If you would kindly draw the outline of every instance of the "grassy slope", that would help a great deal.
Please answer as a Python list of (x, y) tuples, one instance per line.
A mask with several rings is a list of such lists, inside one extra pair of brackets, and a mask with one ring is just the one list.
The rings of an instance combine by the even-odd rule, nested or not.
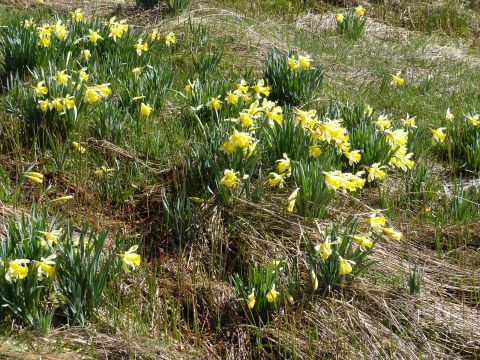
[[(480, 347), (479, 321), (478, 250), (470, 246), (447, 252), (432, 250), (436, 231), (429, 218), (404, 211), (389, 211), (396, 223), (409, 237), (404, 243), (380, 243), (375, 256), (378, 263), (366, 278), (360, 280), (343, 294), (327, 299), (311, 299), (314, 305), (290, 309), (255, 336), (255, 330), (229, 317), (235, 313), (232, 288), (229, 284), (230, 266), (238, 266), (238, 262), (261, 258), (267, 251), (271, 257), (294, 251), (297, 237), (296, 219), (274, 217), (275, 207), (244, 203), (233, 209), (224, 209), (214, 206), (205, 206), (205, 222), (199, 242), (183, 253), (159, 250), (148, 267), (143, 268), (128, 285), (131, 289), (108, 326), (106, 311), (100, 313), (98, 324), (91, 324), (91, 331), (79, 329), (55, 330), (43, 340), (29, 333), (4, 330), (0, 356), (26, 358), (27, 354), (50, 354), (50, 358), (82, 357), (127, 357), (136, 354), (144, 358), (217, 357), (269, 357), (267, 350), (256, 350), (255, 340), (270, 345), (274, 354), (280, 356), (350, 358), (354, 355), (382, 358), (475, 357)], [(307, 52), (325, 66), (325, 85), (318, 96), (318, 106), (333, 100), (344, 102), (366, 102), (397, 119), (406, 114), (416, 115), (420, 124), (438, 127), (448, 106), (458, 117), (470, 106), (480, 109), (478, 90), (480, 57), (476, 48), (468, 48), (465, 39), (441, 34), (434, 36), (397, 27), (374, 21), (370, 22), (365, 39), (354, 43), (338, 37), (330, 28), (331, 14), (297, 14), (297, 7), (285, 13), (282, 7), (266, 12), (264, 8), (247, 9), (236, 2), (211, 1), (195, 5), (190, 17), (206, 24), (224, 52), (220, 76), (231, 80), (247, 66), (260, 75), (263, 58), (272, 46)], [(124, 217), (141, 218), (142, 214), (129, 214), (142, 209), (143, 196), (138, 197), (139, 204), (128, 207), (121, 214), (106, 210), (100, 219), (96, 219), (104, 209), (91, 207), (93, 202), (85, 196), (85, 208), (70, 211), (75, 217), (95, 222), (100, 227), (123, 228), (125, 232), (135, 231)], [(172, 134), (178, 140), (173, 147), (166, 136), (154, 160), (160, 169), (179, 163), (188, 146), (189, 132), (173, 123), (159, 122), (159, 132)], [(331, 209), (332, 215), (341, 217), (346, 211), (368, 212), (369, 206), (377, 207), (381, 199), (375, 194), (361, 205), (346, 201)], [(404, 289), (412, 264), (418, 265), (423, 275), (423, 291), (419, 296), (410, 295)], [(440, 230), (439, 241), (444, 241), (443, 231), (456, 242), (464, 239), (462, 231), (467, 225), (475, 229), (475, 222), (457, 225)], [(396, 71), (404, 71), (407, 86), (400, 90), (381, 85)], [(155, 193), (152, 189), (161, 177), (142, 170), (142, 193)], [(188, 15), (183, 13), (179, 18), (161, 23), (163, 28), (183, 33)], [(393, 179), (388, 199), (393, 209), (401, 196), (401, 179)], [(70, 169), (69, 182), (80, 188), (88, 182)], [(241, 245), (241, 258), (224, 265), (223, 259), (231, 256)], [(172, 97), (171, 112), (165, 117), (170, 120), (177, 114), (177, 98)], [(180, 89), (188, 77), (188, 73), (176, 76), (176, 88)], [(15, 154), (3, 154), (7, 162), (18, 161), (22, 148)], [(175, 60), (179, 70), (188, 61), (180, 58)], [(425, 153), (423, 161), (431, 161), (433, 154)], [(139, 15), (130, 20), (143, 23)], [(161, 234), (153, 237), (162, 243)], [(49, 158), (40, 154), (39, 161)], [(113, 288), (111, 297), (118, 296)], [(449, 174), (440, 173), (443, 179)]]

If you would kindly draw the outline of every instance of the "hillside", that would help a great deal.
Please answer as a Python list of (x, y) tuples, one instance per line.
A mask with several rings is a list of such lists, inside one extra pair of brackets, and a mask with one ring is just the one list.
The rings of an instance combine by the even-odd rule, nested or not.
[(480, 359), (480, 4), (476, 1), (453, 1), (174, 0), (0, 1), (0, 359), (412, 359)]

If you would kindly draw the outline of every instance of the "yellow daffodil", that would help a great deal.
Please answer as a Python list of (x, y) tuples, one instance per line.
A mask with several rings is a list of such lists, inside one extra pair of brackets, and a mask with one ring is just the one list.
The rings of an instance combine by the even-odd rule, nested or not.
[(383, 228), (383, 230), (384, 234), (388, 236), (390, 239), (399, 241), (402, 237), (402, 233), (392, 228)]
[(60, 113), (61, 112), (64, 110), (64, 106), (62, 98), (54, 98), (56, 99), (52, 99), (51, 104), (52, 108), (55, 108), (56, 111)]
[(252, 289), (252, 292), (248, 295), (247, 302), (247, 306), (251, 311), (255, 305), (256, 300), (255, 299), (255, 289)]
[(96, 31), (89, 29), (89, 34), (87, 37), (90, 43), (94, 44), (95, 45), (97, 44), (98, 40), (103, 40), (103, 38), (99, 35), (98, 31)]
[(105, 83), (103, 84), (97, 85), (96, 87), (99, 91), (101, 95), (101, 96), (106, 97), (110, 96), (111, 94), (110, 84), (109, 83)]
[(127, 251), (119, 255), (122, 262), (122, 267), (124, 271), (129, 272), (132, 270), (135, 270), (136, 267), (140, 266), (141, 260), (141, 256), (135, 252), (138, 250), (138, 245), (135, 245), (131, 247)]
[(93, 86), (94, 87), (88, 87), (86, 88), (85, 97), (88, 103), (91, 104), (95, 103), (99, 101), (101, 97), (99, 91), (97, 87)]
[(33, 182), (42, 184), (43, 182), (43, 178), (44, 178), (43, 174), (36, 172), (25, 172), (24, 174), (26, 178), (27, 178)]
[(88, 68), (83, 68), (78, 71), (78, 72), (80, 80), (81, 81), (88, 81), (89, 77), (89, 73), (88, 75), (86, 71), (87, 69)]
[(80, 143), (76, 142), (72, 142), (72, 144), (73, 148), (81, 154), (83, 154), (87, 151), (86, 150)]
[(9, 282), (15, 281), (17, 280), (21, 280), (27, 277), (28, 273), (28, 269), (27, 264), (31, 261), (27, 259), (16, 259), (8, 262), (8, 269), (5, 275), (5, 279)]
[(43, 100), (39, 101), (39, 107), (42, 112), (46, 112), (52, 108), (51, 103), (47, 100)]
[(391, 126), (391, 122), (386, 115), (380, 115), (375, 123), (376, 127), (381, 130), (389, 129)]
[(89, 60), (91, 57), (92, 56), (90, 51), (91, 50), (85, 49), (81, 51), (81, 58), (85, 60)]
[(55, 264), (56, 266), (55, 261), (52, 260), (56, 258), (56, 256), (57, 255), (53, 254), (47, 257), (48, 258), (41, 257), (41, 261), (36, 261), (37, 267), (37, 271), (38, 277), (40, 281), (44, 278), (42, 277), (47, 277), (54, 278), (56, 271)]
[(66, 37), (69, 32), (67, 31), (65, 26), (62, 24), (60, 19), (55, 26), (54, 24), (54, 33), (57, 39), (61, 41), (63, 41)]
[(323, 260), (327, 260), (332, 253), (332, 247), (334, 244), (338, 244), (338, 241), (330, 242), (329, 239), (324, 239), (326, 240), (322, 243), (318, 244), (314, 248), (317, 253), (320, 253), (321, 257)]
[(237, 184), (240, 181), (237, 176), (237, 173), (233, 170), (226, 169), (225, 171), (224, 169), (224, 175), (220, 182), (220, 184), (228, 188), (230, 188)]
[(406, 128), (416, 128), (416, 116), (412, 118), (410, 118), (408, 112), (406, 116), (404, 119), (401, 119), (402, 125)]
[(279, 293), (275, 288), (275, 284), (273, 284), (271, 289), (270, 290), (267, 294), (266, 296), (268, 303), (275, 303), (277, 298), (279, 294)]
[(167, 46), (168, 47), (176, 43), (176, 37), (174, 33), (173, 32), (169, 32), (165, 37), (165, 43)]
[(65, 202), (73, 199), (73, 195), (65, 195), (67, 196), (63, 196), (53, 199), (52, 202)]
[(236, 86), (237, 90), (238, 90), (245, 94), (248, 92), (249, 88), (248, 84), (247, 83), (243, 78)]
[(310, 278), (313, 290), (314, 291), (316, 291), (318, 288), (318, 279), (316, 275), (314, 270), (312, 269), (310, 274)]
[(297, 71), (300, 65), (299, 65), (298, 61), (292, 58), (288, 57), (287, 60), (288, 65), (292, 71)]
[(234, 130), (233, 134), (230, 138), (230, 142), (231, 140), (235, 147), (236, 146), (244, 149), (249, 147), (252, 142), (253, 139), (248, 133), (244, 132), (240, 132), (235, 129)]
[(365, 250), (367, 249), (365, 248), (370, 248), (373, 246), (373, 242), (370, 237), (371, 237), (372, 233), (370, 232), (367, 233), (358, 235), (354, 235), (353, 238), (355, 242), (359, 245), (360, 249)]
[(109, 21), (108, 24), (110, 32), (109, 37), (110, 37), (114, 38), (113, 39), (115, 43), (117, 39), (122, 37), (124, 33), (128, 31), (129, 27), (125, 20), (116, 21), (116, 17), (112, 17)]
[(313, 157), (317, 157), (321, 155), (322, 152), (320, 146), (316, 145), (311, 145), (313, 146), (309, 146), (309, 155)]
[(49, 37), (40, 37), (38, 43), (41, 47), (46, 48), (50, 46), (51, 45), (51, 41)]
[(143, 43), (143, 40), (140, 38), (138, 41), (138, 43), (134, 45), (133, 46), (139, 56), (141, 56), (143, 53), (144, 52), (148, 51), (148, 43)]
[(70, 12), (69, 15), (71, 19), (77, 22), (82, 22), (84, 18), (84, 15), (81, 8), (79, 8), (74, 11), (75, 12)]
[(415, 162), (410, 158), (413, 157), (413, 153), (408, 153), (407, 155), (407, 148), (404, 146), (398, 148), (390, 160), (389, 164), (395, 167), (400, 168), (404, 171), (406, 171), (413, 168)]
[(42, 81), (37, 84), (38, 85), (33, 87), (35, 95), (38, 97), (43, 97), (43, 96), (48, 94), (48, 87), (44, 86), (45, 82), (43, 81)]
[(55, 75), (55, 79), (57, 83), (58, 84), (63, 85), (67, 84), (69, 80), (71, 77), (64, 72), (67, 70), (62, 70), (64, 71), (60, 71)]
[(146, 104), (142, 102), (141, 104), (140, 111), (141, 116), (148, 117), (151, 113), (153, 109), (152, 107), (147, 104)]
[(132, 68), (132, 73), (137, 76), (142, 73), (142, 72), (144, 68), (145, 67), (137, 67), (133, 69)]
[(285, 173), (290, 173), (292, 170), (291, 160), (290, 159), (286, 153), (283, 154), (283, 159), (278, 160), (276, 161), (277, 165), (277, 169), (280, 175), (281, 174), (287, 172)]
[(62, 229), (57, 229), (59, 230), (43, 231), (39, 231), (39, 234), (43, 235), (45, 239), (49, 245), (56, 245), (60, 236), (62, 235)]
[(254, 122), (252, 115), (251, 115), (247, 112), (241, 112), (240, 115), (239, 121), (242, 126), (242, 127), (249, 128), (253, 126)]
[(365, 168), (366, 168), (368, 174), (367, 179), (368, 182), (372, 182), (378, 179), (379, 180), (383, 180), (386, 176), (386, 172), (382, 170), (387, 166), (381, 166), (381, 164), (379, 163), (375, 163), (370, 166), (366, 166)]
[(454, 115), (451, 113), (450, 108), (447, 108), (446, 114), (445, 116), (445, 120), (450, 121), (452, 121), (454, 119)]
[(107, 168), (104, 166), (100, 166), (102, 167), (96, 170), (95, 171), (95, 175), (99, 177), (102, 176), (106, 175), (111, 172), (115, 170), (111, 168)]
[(467, 117), (467, 118), (470, 123), (471, 124), (476, 127), (480, 127), (480, 117), (477, 113), (476, 115), (472, 115)]
[(29, 18), (31, 19), (26, 19), (23, 23), (24, 28), (29, 29), (35, 27), (35, 21), (34, 23), (33, 18)]
[(288, 198), (288, 203), (287, 210), (288, 212), (292, 212), (296, 203), (296, 201), (300, 188), (296, 188), (290, 195)]
[(271, 187), (273, 187), (278, 186), (281, 190), (284, 186), (284, 181), (286, 174), (278, 174), (274, 172), (271, 172), (269, 175), (270, 178), (269, 178), (268, 182)]
[(154, 29), (148, 34), (148, 38), (149, 37), (151, 41), (159, 40), (161, 39), (161, 35), (159, 33), (158, 29)]
[(405, 79), (401, 77), (400, 78), (401, 72), (399, 72), (395, 75), (391, 74), (392, 82), (391, 80), (391, 85), (399, 86), (403, 86), (405, 81)]
[(359, 6), (355, 8), (355, 14), (358, 16), (363, 16), (365, 13), (365, 9), (361, 6)]
[(265, 97), (268, 97), (270, 94), (270, 88), (269, 86), (265, 86), (265, 83), (263, 79), (260, 79), (256, 84), (256, 85), (252, 87), (252, 88), (256, 94), (257, 98), (260, 98), (262, 93)]
[(371, 227), (373, 231), (377, 233), (382, 233), (383, 229), (386, 224), (386, 218), (382, 215), (378, 214), (378, 212), (373, 212), (367, 220), (367, 224)]
[(397, 129), (393, 131), (386, 129), (384, 132), (386, 136), (387, 140), (392, 148), (399, 147), (405, 147), (408, 141), (408, 132), (403, 129)]
[(335, 17), (336, 22), (339, 24), (343, 23), (344, 19), (344, 15), (340, 13), (341, 14), (337, 14)]
[(209, 104), (210, 107), (216, 110), (220, 110), (222, 107), (222, 101), (219, 100), (220, 96), (216, 96), (218, 97), (212, 98), (210, 99), (208, 104)]
[(339, 274), (342, 276), (350, 274), (353, 270), (352, 265), (356, 265), (354, 261), (345, 259), (338, 255), (339, 259)]
[(372, 116), (374, 110), (373, 107), (372, 107), (368, 104), (367, 104), (364, 111), (364, 114), (368, 117)]
[(434, 129), (430, 129), (433, 135), (433, 137), (436, 141), (440, 142), (444, 142), (446, 137), (446, 133), (444, 131), (447, 129), (444, 127), (440, 127), (442, 128)]
[(304, 69), (310, 69), (311, 67), (311, 63), (313, 60), (307, 55), (305, 56), (299, 56), (298, 58), (298, 62), (301, 68)]
[(67, 94), (63, 99), (62, 97), (62, 103), (63, 107), (67, 109), (71, 109), (75, 107), (75, 102), (74, 97)]
[(361, 159), (361, 154), (359, 150), (355, 150), (353, 151), (348, 151), (344, 152), (344, 155), (348, 158), (349, 162), (349, 165), (352, 166), (353, 164), (357, 164)]
[(237, 93), (233, 92), (229, 91), (231, 92), (228, 92), (226, 97), (225, 99), (228, 103), (233, 105), (237, 105), (239, 100), (239, 95)]
[(286, 295), (286, 298), (289, 303), (289, 304), (293, 305), (294, 304), (294, 300), (291, 294), (287, 292), (286, 291), (285, 297)]

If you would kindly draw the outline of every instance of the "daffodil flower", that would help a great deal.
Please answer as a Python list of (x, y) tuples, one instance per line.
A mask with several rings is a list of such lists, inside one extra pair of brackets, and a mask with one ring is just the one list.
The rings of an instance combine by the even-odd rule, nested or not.
[(91, 54), (90, 50), (86, 49), (80, 52), (80, 57), (85, 60), (89, 60), (92, 56), (92, 52)]
[(266, 296), (268, 303), (275, 303), (277, 298), (279, 294), (279, 293), (275, 288), (275, 284), (273, 284), (271, 289), (270, 290), (267, 294)]
[(270, 88), (269, 86), (265, 86), (265, 83), (263, 79), (260, 79), (256, 84), (256, 85), (252, 87), (252, 88), (256, 94), (257, 98), (260, 98), (262, 93), (265, 97), (268, 97), (270, 94)]
[(82, 22), (84, 18), (84, 15), (81, 8), (79, 8), (74, 11), (75, 12), (70, 12), (69, 15), (71, 19), (77, 22)]
[(173, 32), (169, 32), (165, 37), (165, 43), (167, 47), (169, 47), (174, 44), (176, 43), (176, 37), (174, 33)]
[(8, 262), (8, 269), (5, 275), (5, 279), (9, 282), (15, 281), (17, 280), (21, 280), (27, 277), (28, 273), (28, 269), (27, 264), (31, 261), (27, 259), (16, 259)]
[(312, 269), (310, 274), (310, 278), (313, 290), (314, 291), (316, 291), (318, 288), (318, 279), (316, 275), (314, 270)]
[(365, 13), (365, 9), (361, 6), (359, 6), (355, 8), (355, 14), (358, 16), (363, 16)]
[(298, 62), (302, 69), (306, 70), (311, 68), (311, 63), (313, 60), (308, 56), (299, 56), (298, 58)]
[(247, 300), (247, 306), (251, 311), (255, 305), (256, 300), (255, 297), (255, 289), (252, 289), (251, 293), (248, 295)]
[(131, 271), (129, 270), (135, 270), (136, 267), (140, 266), (141, 260), (141, 259), (140, 255), (136, 253), (137, 249), (138, 249), (138, 245), (134, 245), (128, 250), (126, 252), (119, 255), (122, 262), (122, 267), (124, 271), (129, 272)]
[(222, 101), (219, 100), (220, 96), (215, 97), (217, 98), (211, 98), (209, 101), (208, 105), (214, 109), (216, 110), (220, 110), (222, 107)]
[(151, 113), (153, 109), (152, 107), (147, 104), (146, 104), (142, 102), (141, 104), (140, 111), (141, 116), (148, 117)]
[(273, 187), (278, 186), (279, 189), (282, 189), (284, 186), (284, 180), (286, 175), (285, 173), (281, 174), (278, 174), (274, 172), (271, 172), (269, 176), (270, 176), (270, 179), (268, 181), (270, 186)]
[(67, 196), (63, 196), (53, 199), (52, 202), (65, 202), (73, 199), (73, 195), (65, 195)]
[(383, 228), (383, 230), (384, 234), (388, 236), (390, 239), (395, 240), (401, 240), (402, 236), (402, 233), (392, 228)]
[(292, 212), (296, 203), (296, 201), (300, 188), (296, 188), (290, 195), (288, 198), (288, 203), (287, 210), (288, 212)]
[(335, 17), (336, 22), (339, 24), (343, 23), (344, 19), (344, 15), (340, 13), (341, 14), (337, 14)]
[(57, 229), (59, 230), (53, 230), (49, 232), (47, 231), (39, 231), (39, 234), (43, 235), (47, 242), (50, 246), (56, 245), (58, 242), (58, 240), (62, 233), (62, 229)]
[(278, 160), (276, 161), (277, 165), (277, 169), (279, 174), (285, 173), (290, 173), (292, 170), (291, 160), (290, 159), (286, 153), (283, 154), (283, 159)]
[(132, 73), (137, 76), (141, 73), (142, 73), (142, 72), (145, 67), (137, 67), (133, 69), (132, 68)]
[(407, 112), (406, 118), (400, 120), (405, 128), (417, 128), (415, 120), (416, 122), (416, 117), (410, 118), (408, 113)]
[(96, 170), (95, 171), (95, 175), (99, 177), (102, 176), (106, 175), (111, 172), (115, 170), (111, 168), (105, 168), (107, 167), (103, 166), (102, 167)]
[(220, 182), (220, 184), (228, 188), (230, 188), (237, 184), (240, 181), (237, 176), (237, 172), (233, 171), (235, 170), (225, 169), (224, 171), (224, 175)]
[(367, 182), (372, 182), (378, 179), (379, 180), (383, 180), (386, 176), (386, 172), (381, 170), (387, 166), (381, 166), (381, 164), (379, 163), (375, 163), (370, 166), (365, 167), (368, 173)]
[(446, 133), (444, 131), (447, 129), (444, 127), (440, 127), (442, 128), (434, 129), (430, 129), (433, 135), (433, 137), (436, 141), (440, 142), (444, 142), (446, 137)]
[(43, 174), (36, 172), (25, 172), (24, 174), (26, 178), (27, 178), (33, 182), (42, 184), (43, 182), (44, 177)]
[(378, 212), (373, 212), (367, 220), (367, 224), (371, 227), (373, 231), (377, 233), (382, 233), (383, 229), (386, 224), (386, 220), (384, 216), (383, 215), (379, 215)]
[(322, 243), (315, 245), (314, 250), (318, 253), (320, 253), (321, 257), (323, 260), (327, 260), (330, 256), (332, 253), (332, 246), (339, 243), (336, 241), (330, 242), (329, 239), (324, 239), (326, 240)]
[(339, 259), (339, 274), (342, 276), (347, 275), (351, 273), (353, 269), (352, 266), (356, 264), (355, 261), (345, 259), (338, 255)]
[(66, 85), (71, 77), (67, 74), (65, 74), (65, 70), (58, 72), (57, 73), (55, 77), (56, 83), (62, 85)]
[(472, 115), (467, 117), (467, 118), (470, 123), (471, 124), (476, 127), (480, 127), (480, 117), (477, 113), (476, 115)]
[(391, 85), (399, 86), (403, 86), (405, 81), (405, 79), (401, 77), (400, 78), (401, 72), (399, 72), (395, 75), (391, 74), (392, 82), (391, 80)]
[(287, 60), (288, 65), (292, 71), (297, 71), (299, 67), (299, 65), (298, 61), (292, 58), (288, 57)]
[(353, 151), (348, 151), (344, 152), (344, 154), (347, 158), (349, 161), (349, 165), (352, 166), (353, 164), (357, 164), (361, 159), (361, 154), (359, 150), (355, 150)]
[(57, 255), (53, 254), (47, 257), (48, 258), (41, 257), (41, 261), (36, 261), (37, 265), (37, 271), (38, 277), (40, 281), (45, 277), (49, 277), (52, 278), (55, 276), (56, 270), (55, 265), (55, 261), (52, 260), (56, 258), (56, 256)]
[(376, 127), (381, 130), (389, 129), (391, 126), (391, 122), (388, 118), (388, 117), (384, 115), (380, 115), (375, 123)]
[(37, 84), (38, 85), (33, 87), (34, 92), (37, 97), (43, 97), (43, 96), (48, 94), (48, 87), (44, 86), (45, 82), (43, 81), (42, 81)]
[(142, 39), (140, 38), (137, 43), (138, 44), (133, 45), (133, 46), (136, 51), (138, 56), (141, 56), (143, 53), (144, 52), (148, 51), (149, 47), (148, 48), (148, 43), (144, 43)]
[(309, 146), (309, 155), (313, 157), (317, 157), (321, 155), (322, 151), (320, 147), (321, 146), (315, 145), (311, 145), (313, 146)]
[(359, 245), (360, 249), (365, 250), (368, 248), (370, 248), (373, 246), (373, 242), (370, 237), (371, 237), (372, 233), (370, 232), (367, 233), (358, 235), (354, 235), (353, 238), (355, 242)]
[(98, 40), (103, 40), (103, 38), (99, 35), (98, 31), (96, 31), (89, 29), (89, 35), (87, 35), (89, 42), (95, 45), (97, 44)]
[(451, 113), (450, 108), (447, 108), (446, 114), (445, 116), (445, 120), (450, 121), (452, 121), (454, 119), (454, 115)]

